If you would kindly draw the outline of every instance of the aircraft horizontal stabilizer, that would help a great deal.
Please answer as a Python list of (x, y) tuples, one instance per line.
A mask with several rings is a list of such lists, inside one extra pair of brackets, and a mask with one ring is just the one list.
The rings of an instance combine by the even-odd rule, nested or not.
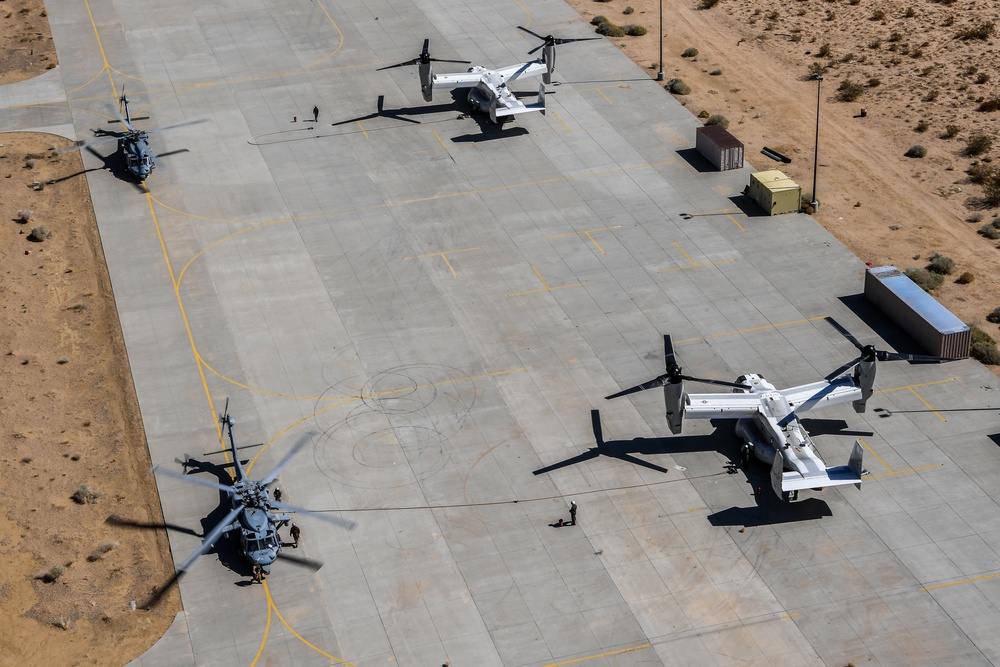
[(772, 468), (772, 483), (777, 491), (785, 492), (852, 484), (860, 489), (864, 470), (862, 466), (863, 450), (860, 441), (856, 441), (847, 465), (827, 468), (808, 475), (804, 475), (794, 471), (789, 472), (781, 471), (780, 482), (775, 475), (775, 467), (780, 465), (780, 453), (775, 458), (776, 462)]

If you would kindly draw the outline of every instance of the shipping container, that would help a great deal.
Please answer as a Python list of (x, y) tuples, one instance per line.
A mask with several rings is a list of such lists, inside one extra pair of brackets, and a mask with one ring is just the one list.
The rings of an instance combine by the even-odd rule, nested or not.
[(770, 170), (750, 174), (749, 195), (754, 201), (770, 215), (776, 215), (795, 212), (799, 211), (801, 206), (801, 188), (782, 172), (777, 170)]
[(866, 298), (924, 348), (931, 355), (955, 358), (968, 358), (971, 341), (971, 329), (902, 272), (892, 265), (867, 269), (865, 278), (864, 293)]
[(696, 129), (696, 150), (719, 170), (722, 171), (742, 168), (744, 163), (744, 145), (724, 128), (719, 125), (707, 125)]

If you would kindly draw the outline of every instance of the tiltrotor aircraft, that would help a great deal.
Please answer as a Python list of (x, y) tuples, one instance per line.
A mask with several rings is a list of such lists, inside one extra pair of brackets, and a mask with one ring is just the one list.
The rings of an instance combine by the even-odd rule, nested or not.
[(291, 516), (279, 511), (308, 513), (316, 518), (350, 529), (355, 527), (354, 522), (313, 512), (309, 510), (275, 500), (269, 494), (269, 487), (296, 454), (308, 443), (310, 438), (308, 434), (299, 440), (271, 472), (261, 480), (253, 480), (248, 478), (239, 457), (233, 434), (234, 421), (226, 409), (220, 420), (228, 435), (235, 476), (231, 485), (224, 485), (178, 473), (155, 466), (154, 472), (219, 490), (227, 494), (231, 510), (205, 536), (202, 543), (177, 569), (178, 575), (188, 570), (200, 556), (206, 553), (222, 535), (234, 532), (238, 533), (241, 552), (250, 563), (260, 567), (264, 574), (270, 573), (270, 567), (280, 555), (282, 544), (277, 531), (291, 520)]
[[(872, 345), (864, 345), (837, 323), (829, 321), (861, 351), (860, 356), (835, 371), (822, 381), (779, 390), (759, 374), (744, 374), (733, 382), (685, 376), (676, 360), (669, 335), (664, 336), (665, 373), (649, 381), (605, 397), (610, 399), (657, 387), (663, 387), (668, 427), (673, 434), (680, 434), (684, 419), (737, 419), (736, 434), (741, 439), (744, 464), (753, 456), (771, 467), (771, 485), (775, 493), (786, 500), (797, 497), (799, 490), (853, 484), (860, 488), (864, 470), (862, 466), (863, 450), (860, 441), (856, 441), (846, 466), (827, 467), (816, 450), (808, 433), (798, 419), (801, 414), (812, 409), (851, 402), (856, 412), (863, 413), (872, 394), (877, 360), (946, 361), (951, 359), (931, 356), (901, 354), (877, 349)], [(683, 380), (733, 387), (733, 393), (690, 394), (684, 391)], [(853, 367), (853, 374), (845, 374)]]
[[(543, 44), (531, 50), (529, 55), (542, 48), (542, 58), (493, 70), (476, 64), (463, 73), (434, 74), (432, 62), (445, 62), (471, 64), (471, 61), (451, 60), (432, 58), (429, 53), (429, 40), (425, 38), (421, 53), (414, 59), (380, 68), (376, 71), (413, 65), (418, 65), (422, 96), (427, 103), (433, 100), (433, 89), (469, 88), (468, 100), (472, 109), (489, 115), (491, 122), (501, 124), (512, 119), (515, 115), (536, 111), (545, 114), (545, 84), (550, 84), (555, 65), (555, 45), (602, 38), (587, 38), (565, 39), (539, 35), (519, 25), (518, 28), (542, 40)], [(523, 103), (508, 86), (519, 78), (542, 76), (543, 83), (539, 85), (537, 102), (530, 104)]]
[[(144, 181), (155, 168), (154, 156), (149, 146), (149, 134), (169, 130), (188, 125), (204, 122), (206, 119), (187, 121), (148, 131), (135, 129), (133, 120), (143, 120), (149, 117), (132, 118), (129, 109), (129, 102), (123, 85), (119, 100), (118, 119), (108, 122), (113, 123), (121, 122), (126, 128), (126, 132), (117, 132), (95, 131), (95, 134), (108, 135), (103, 138), (89, 142), (78, 142), (74, 146), (56, 151), (61, 152), (89, 147), (117, 139), (119, 148), (123, 156), (126, 170), (140, 181)], [(155, 156), (160, 157), (186, 151), (186, 148)]]

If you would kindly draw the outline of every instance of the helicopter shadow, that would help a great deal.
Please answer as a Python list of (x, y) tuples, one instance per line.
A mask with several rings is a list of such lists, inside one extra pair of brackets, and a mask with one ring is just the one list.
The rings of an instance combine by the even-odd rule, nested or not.
[(632, 455), (641, 454), (650, 456), (699, 451), (721, 451), (725, 444), (725, 438), (721, 436), (719, 427), (713, 434), (693, 436), (679, 436), (659, 438), (636, 438), (629, 440), (620, 440), (604, 441), (600, 416), (600, 410), (591, 410), (591, 420), (596, 446), (578, 455), (533, 471), (533, 475), (540, 475), (602, 456), (606, 456), (666, 474), (668, 469)]
[[(129, 173), (125, 165), (125, 158), (119, 144), (115, 144), (115, 150), (107, 155), (103, 155), (92, 146), (86, 146), (85, 150), (103, 162), (100, 168), (87, 169), (83, 172), (106, 170), (117, 179), (128, 183), (144, 194), (146, 190), (142, 183)], [(119, 133), (103, 130), (94, 130), (96, 136), (109, 136), (120, 137)]]

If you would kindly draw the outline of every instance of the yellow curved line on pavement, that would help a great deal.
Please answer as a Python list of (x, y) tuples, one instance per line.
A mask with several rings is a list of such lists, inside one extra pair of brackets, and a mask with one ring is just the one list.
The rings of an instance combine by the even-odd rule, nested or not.
[[(266, 645), (269, 634), (272, 618), (272, 606), (270, 601), (270, 597), (268, 594), (267, 617), (265, 627), (257, 652), (251, 664), (251, 667), (255, 667), (261, 656)], [(266, 593), (267, 589), (268, 591), (266, 580), (262, 581)]]
[(265, 580), (264, 585), (264, 589), (269, 606), (273, 608), (274, 612), (282, 624), (287, 628), (289, 632), (307, 646), (327, 658), (347, 667), (358, 667), (351, 663), (336, 657), (324, 651), (310, 642), (297, 632), (284, 618), (276, 606)]

